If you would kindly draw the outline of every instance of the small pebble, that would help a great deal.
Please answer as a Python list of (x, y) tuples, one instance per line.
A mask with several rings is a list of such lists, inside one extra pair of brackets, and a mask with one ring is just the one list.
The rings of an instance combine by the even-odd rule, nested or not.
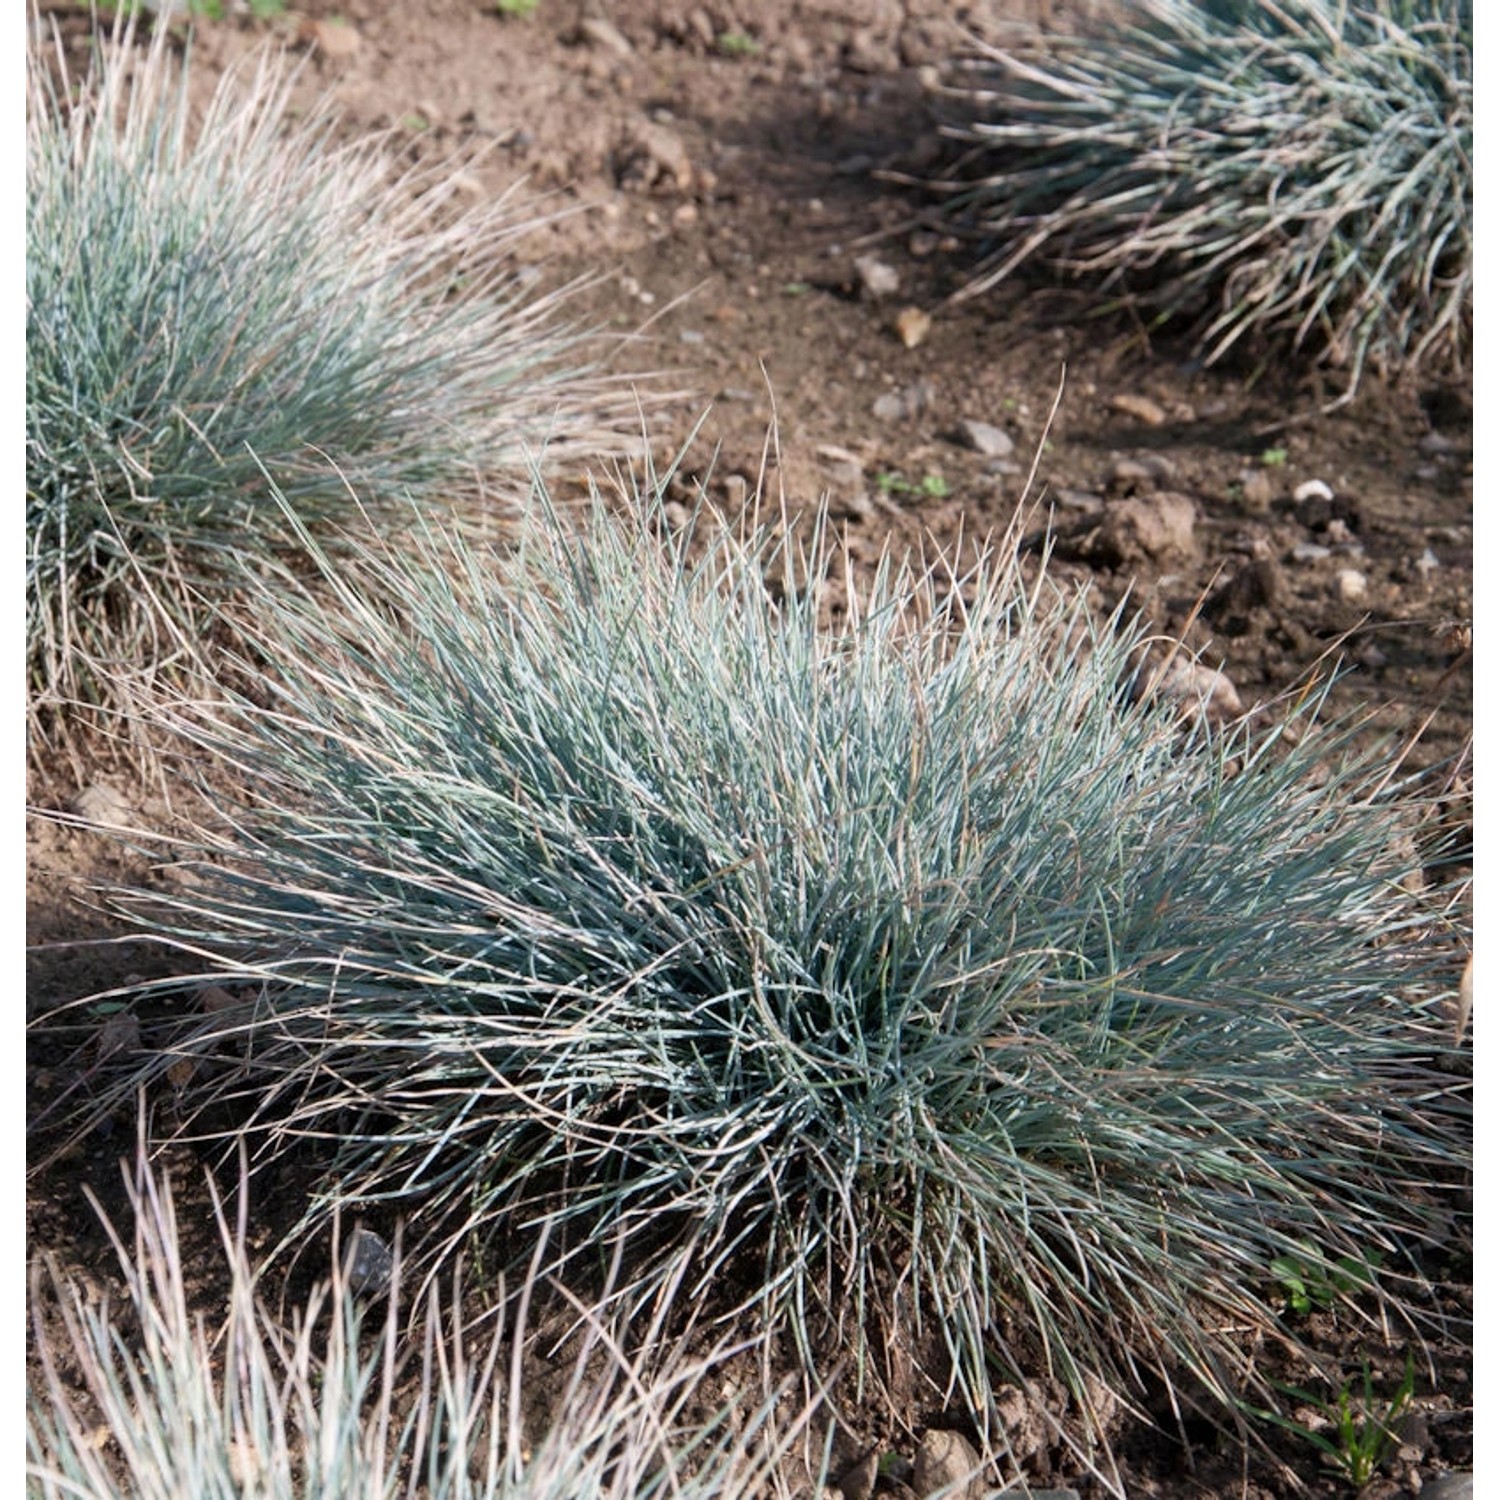
[(1269, 513), (1274, 497), (1274, 488), (1271, 478), (1263, 469), (1242, 471), (1237, 477), (1240, 490), (1240, 499), (1244, 509), (1255, 516)]
[(915, 306), (910, 306), (901, 310), (893, 321), (893, 328), (904, 347), (911, 349), (917, 347), (927, 338), (932, 326), (932, 319), (930, 315)]
[(1364, 598), (1368, 588), (1367, 581), (1363, 573), (1355, 569), (1347, 568), (1339, 570), (1334, 579), (1335, 589), (1340, 599), (1346, 603), (1354, 603)]
[(103, 826), (128, 827), (133, 819), (133, 810), (128, 800), (113, 787), (101, 782), (92, 784), (78, 793), (72, 801), (72, 811), (87, 822)]
[(1300, 542), (1293, 547), (1291, 553), (1292, 560), (1299, 563), (1307, 564), (1324, 560), (1332, 556), (1332, 548), (1309, 542)]
[(600, 18), (586, 18), (579, 22), (578, 30), (581, 39), (614, 52), (621, 57), (633, 55), (633, 45), (610, 21)]
[(895, 268), (871, 254), (855, 257), (854, 265), (863, 295), (867, 300), (878, 301), (896, 295), (900, 288), (900, 277)]
[(983, 1479), (984, 1465), (965, 1437), (960, 1433), (930, 1428), (921, 1438), (915, 1458), (912, 1488), (918, 1497), (932, 1497), (941, 1494), (951, 1500), (977, 1500), (989, 1490)]
[(1427, 548), (1416, 562), (1415, 567), (1418, 573), (1425, 578), (1433, 572), (1439, 570), (1442, 564), (1430, 548)]
[(914, 417), (931, 406), (936, 396), (936, 388), (929, 378), (924, 377), (912, 382), (898, 392), (888, 392), (877, 398), (872, 407), (872, 412), (879, 420), (887, 422), (903, 420)]
[(1315, 498), (1331, 502), (1334, 498), (1334, 491), (1321, 479), (1311, 479), (1297, 486), (1293, 493), (1293, 502), (1302, 503)]
[(963, 419), (958, 426), (959, 435), (965, 446), (981, 454), (992, 457), (1007, 458), (1014, 452), (1015, 443), (1010, 436), (1001, 429), (991, 424), (971, 419)]
[(1160, 404), (1149, 397), (1133, 393), (1121, 393), (1111, 398), (1109, 404), (1113, 409), (1151, 426), (1161, 426), (1167, 421), (1167, 414)]
[(357, 1294), (379, 1295), (389, 1290), (394, 1264), (392, 1252), (379, 1235), (368, 1229), (361, 1227), (356, 1229), (346, 1250), (344, 1266), (350, 1288)]

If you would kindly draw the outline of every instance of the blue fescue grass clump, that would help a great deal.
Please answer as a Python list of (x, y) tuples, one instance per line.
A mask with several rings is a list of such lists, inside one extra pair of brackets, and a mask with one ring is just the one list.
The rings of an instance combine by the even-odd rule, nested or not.
[(147, 930), (217, 964), (241, 1010), (183, 1020), (143, 1071), (146, 1082), (187, 1061), (200, 1071), (180, 1105), (230, 1106), (259, 1159), (310, 1149), (326, 1162), (318, 1214), (360, 1202), (414, 1215), (412, 1251), (430, 1266), (455, 1245), (528, 1244), (541, 1223), (577, 1268), (622, 1246), (627, 1268), (613, 1295), (631, 1307), (676, 1286), (688, 1306), (738, 1290), (737, 1316), (792, 1341), (819, 1376), (848, 1354), (869, 1390), (921, 1330), (942, 1335), (962, 1389), (983, 1413), (997, 1370), (1055, 1371), (1082, 1393), (1095, 1375), (1124, 1392), (1150, 1370), (1234, 1396), (1242, 1330), (1271, 1327), (1280, 1305), (1268, 1268), (1279, 1254), (1379, 1256), (1387, 1313), (1412, 1313), (1422, 1300), (1414, 1255), (1446, 1213), (1442, 1182), (1467, 1159), (1466, 1117), (1441, 1069), (1453, 935), (1402, 888), (1411, 846), (1381, 789), (1390, 767), (1299, 712), (1286, 733), (1184, 731), (1174, 710), (1129, 691), (1143, 632), (989, 553), (960, 571), (885, 563), (837, 625), (819, 619), (836, 551), (826, 531), (738, 530), (709, 519), (663, 541), (654, 489), (619, 520), (599, 501), (578, 529), (542, 518), (508, 559), (434, 536), (416, 559), (371, 541), (358, 567), (322, 561), (335, 605), (271, 589), (254, 601), (256, 691), (220, 707), (184, 702), (167, 716), (193, 759), (233, 773), (244, 792), (186, 890), (150, 904)]
[(946, 133), (971, 147), (941, 189), (949, 221), (986, 241), (988, 259), (965, 293), (981, 291), (1028, 262), (1047, 266), (1130, 300), (1150, 315), (1195, 319), (1201, 351), (1210, 362), (1237, 348), (1255, 363), (1287, 344), (1342, 372), (1351, 395), (1368, 365), (1396, 374), (1468, 360), (1472, 328), (1472, 7), (1467, 0), (1287, 0), (1277, 5), (1221, 0), (1143, 0), (1121, 24), (1075, 38), (1050, 38), (1012, 49), (986, 47), (951, 71), (944, 85)]
[(492, 488), (529, 447), (571, 440), (597, 452), (631, 407), (623, 385), (607, 383), (561, 315), (568, 289), (543, 291), (512, 253), (548, 216), (512, 193), (497, 202), (466, 202), (456, 166), (399, 168), (378, 139), (339, 145), (331, 104), (298, 110), (292, 73), (268, 52), (221, 79), (200, 111), (190, 103), (190, 69), (161, 27), (144, 47), (126, 30), (100, 42), (89, 78), (73, 81), (34, 30), (28, 53), (27, 200), (27, 666), (34, 714), (77, 701), (117, 707), (119, 678), (157, 666), (173, 651), (172, 635), (155, 627), (151, 592), (190, 622), (195, 595), (219, 593), (242, 568), (255, 566), (286, 537), (264, 470), (309, 518), (348, 513), (352, 482), (372, 504), (391, 494), (450, 495), (484, 471)]
[(125, 1296), (118, 1306), (94, 1297), (53, 1263), (33, 1262), (31, 1285), (35, 1346), (43, 1377), (28, 1387), (26, 1494), (40, 1500), (239, 1500), (387, 1500), (658, 1500), (757, 1500), (786, 1493), (778, 1463), (811, 1414), (790, 1413), (775, 1427), (775, 1402), (747, 1410), (710, 1405), (710, 1418), (692, 1422), (686, 1409), (732, 1349), (692, 1357), (663, 1341), (649, 1359), (627, 1360), (620, 1351), (621, 1330), (596, 1321), (580, 1340), (550, 1426), (523, 1412), (523, 1379), (532, 1368), (524, 1319), (533, 1286), (522, 1286), (517, 1323), (496, 1322), (490, 1334), (465, 1337), (462, 1282), (456, 1277), (446, 1313), (435, 1286), (411, 1319), (402, 1303), (399, 1269), (389, 1296), (378, 1303), (361, 1296), (336, 1260), (288, 1325), (273, 1313), (250, 1253), (246, 1184), (234, 1223), (213, 1199), (227, 1293), (219, 1306), (196, 1308), (206, 1266), (186, 1264), (174, 1193), (142, 1153), (126, 1177), (134, 1234), (99, 1214), (118, 1256)]

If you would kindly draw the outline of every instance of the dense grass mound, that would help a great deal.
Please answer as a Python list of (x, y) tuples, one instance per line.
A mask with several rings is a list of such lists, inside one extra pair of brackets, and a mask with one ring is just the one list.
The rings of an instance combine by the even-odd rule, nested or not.
[[(227, 1313), (210, 1321), (194, 1305), (196, 1276), (185, 1267), (172, 1190), (141, 1158), (126, 1183), (136, 1225), (131, 1236), (100, 1215), (117, 1251), (126, 1292), (123, 1308), (92, 1297), (53, 1265), (33, 1264), (31, 1286), (36, 1345), (46, 1379), (28, 1390), (26, 1494), (41, 1500), (236, 1500), (251, 1495), (267, 1500), (590, 1500), (757, 1500), (786, 1493), (776, 1463), (808, 1413), (770, 1433), (771, 1408), (718, 1411), (710, 1421), (690, 1422), (684, 1409), (728, 1350), (693, 1359), (663, 1340), (652, 1362), (623, 1360), (618, 1330), (599, 1325), (584, 1334), (550, 1427), (522, 1417), (523, 1325), (466, 1343), (460, 1331), (461, 1287), (447, 1317), (434, 1287), (408, 1336), (398, 1268), (392, 1296), (374, 1305), (337, 1266), (287, 1326), (268, 1309), (249, 1251), (245, 1218), (232, 1224), (215, 1204), (227, 1275)], [(59, 1311), (56, 1324), (42, 1316), (49, 1298)]]
[(676, 1285), (689, 1305), (743, 1294), (750, 1326), (790, 1333), (818, 1372), (852, 1350), (875, 1386), (919, 1326), (942, 1333), (966, 1394), (983, 1410), (998, 1370), (1052, 1368), (1081, 1390), (1091, 1372), (1126, 1390), (1149, 1368), (1234, 1390), (1242, 1330), (1271, 1323), (1269, 1263), (1279, 1255), (1383, 1257), (1388, 1312), (1419, 1300), (1410, 1256), (1445, 1212), (1439, 1182), (1467, 1157), (1467, 1118), (1438, 1067), (1453, 936), (1400, 886), (1411, 854), (1379, 792), (1388, 769), (1300, 715), (1299, 737), (1195, 734), (1128, 689), (1141, 632), (988, 556), (959, 576), (887, 565), (837, 628), (819, 628), (819, 589), (833, 552), (820, 532), (803, 552), (711, 523), (663, 545), (651, 496), (632, 522), (595, 507), (582, 534), (544, 520), (506, 561), (436, 540), (414, 561), (372, 542), (357, 569), (325, 563), (337, 609), (274, 590), (253, 601), (261, 672), (252, 699), (176, 711), (190, 759), (236, 770), (245, 800), (191, 888), (150, 907), (150, 927), (247, 988), (243, 1012), (185, 1019), (145, 1072), (195, 1061), (184, 1100), (234, 1106), (260, 1160), (301, 1145), (327, 1160), (319, 1212), (361, 1201), (417, 1212), (411, 1246), (429, 1264), (461, 1236), (483, 1245), (546, 1220), (577, 1268), (623, 1243), (627, 1268), (616, 1297), (634, 1306)]
[(1030, 262), (1079, 278), (1157, 317), (1195, 319), (1201, 351), (1210, 362), (1237, 348), (1254, 363), (1287, 344), (1344, 373), (1351, 394), (1368, 365), (1396, 374), (1468, 360), (1472, 330), (1472, 7), (1467, 0), (1290, 0), (1274, 5), (1226, 0), (1142, 0), (1131, 23), (1079, 38), (1046, 38), (1025, 49), (988, 48), (952, 69), (942, 88), (947, 135), (973, 146), (939, 188), (950, 224), (985, 241), (988, 259), (965, 295), (981, 291)]
[(193, 620), (193, 600), (261, 561), (287, 537), (261, 466), (309, 518), (351, 511), (350, 481), (372, 502), (395, 493), (452, 493), (483, 468), (492, 486), (528, 445), (586, 441), (594, 452), (631, 408), (627, 391), (580, 359), (579, 336), (562, 321), (563, 292), (543, 293), (510, 253), (544, 216), (515, 197), (465, 208), (456, 170), (398, 169), (377, 140), (338, 146), (330, 106), (303, 115), (292, 107), (293, 76), (270, 56), (220, 82), (200, 114), (190, 104), (189, 69), (161, 27), (147, 47), (125, 34), (101, 44), (92, 76), (78, 86), (31, 31), (27, 143), (27, 663), (35, 729), (55, 707), (80, 700), (113, 707), (120, 678), (152, 671), (176, 648), (145, 596), (153, 589), (180, 625)]

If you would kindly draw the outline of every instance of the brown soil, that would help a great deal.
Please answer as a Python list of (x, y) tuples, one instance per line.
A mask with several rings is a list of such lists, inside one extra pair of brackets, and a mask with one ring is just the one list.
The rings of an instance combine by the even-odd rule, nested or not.
[[(625, 0), (605, 6), (542, 0), (531, 17), (505, 17), (480, 0), (309, 0), (271, 24), (236, 15), (199, 26), (193, 52), (201, 83), (273, 33), (307, 53), (306, 97), (331, 88), (355, 130), (392, 129), (401, 152), (443, 154), (484, 141), (492, 149), (470, 172), (474, 192), (495, 193), (522, 176), (580, 211), (538, 233), (533, 253), (558, 275), (616, 271), (585, 303), (592, 318), (620, 334), (647, 327), (626, 358), (692, 396), (651, 417), (651, 443), (662, 464), (698, 429), (679, 482), (684, 502), (705, 475), (711, 498), (733, 505), (760, 482), (798, 507), (826, 495), (858, 561), (869, 564), (882, 549), (981, 538), (1011, 524), (1035, 457), (1031, 496), (1057, 508), (1056, 576), (1090, 583), (1102, 607), (1128, 596), (1226, 673), (1246, 708), (1269, 704), (1337, 657), (1346, 670), (1331, 692), (1332, 711), (1358, 711), (1409, 748), (1411, 768), (1446, 768), (1447, 818), (1467, 845), (1466, 751), (1471, 731), (1472, 476), (1467, 388), (1396, 389), (1370, 381), (1350, 407), (1318, 416), (1321, 391), (1277, 360), (1262, 376), (1195, 366), (1186, 346), (1092, 314), (1081, 291), (1032, 278), (960, 305), (947, 301), (973, 264), (922, 226), (925, 200), (878, 177), (878, 168), (920, 172), (933, 159), (918, 70), (956, 49), (955, 8), (981, 32), (1022, 20), (1062, 29), (1094, 22), (1108, 7), (1090, 0), (990, 0), (960, 9), (936, 0)], [(161, 961), (94, 914), (79, 902), (90, 881), (143, 879), (145, 867), (101, 839), (33, 819), (28, 848), (29, 1014), (133, 982)], [(81, 1178), (118, 1207), (117, 1159), (133, 1132), (124, 1121), (30, 1182), (29, 1239), (94, 1278), (110, 1281), (109, 1248), (76, 1190)], [(1176, 1435), (1138, 1428), (1120, 1446), (1131, 1496), (1287, 1495), (1295, 1484), (1284, 1465), (1203, 1443), (1190, 1464)], [(1396, 1470), (1403, 1482), (1469, 1461), (1469, 1374), (1464, 1346), (1443, 1349), (1426, 1446)], [(1194, 532), (1185, 550), (1156, 556), (1106, 535), (1100, 507), (1133, 497), (1156, 515), (1186, 496)], [(111, 782), (144, 821), (166, 813), (154, 791), (102, 756), (33, 788), (37, 801), (59, 808), (87, 784)], [(42, 1117), (78, 1082), (78, 1053), (58, 1039), (34, 1039), (28, 1061), (30, 1113)], [(910, 1455), (925, 1418), (914, 1411), (903, 1427), (872, 1415), (860, 1437)], [(966, 418), (1004, 428), (1016, 450), (997, 464), (960, 440)], [(1290, 1438), (1272, 1446), (1316, 1493), (1340, 1492)], [(886, 262), (900, 283), (884, 301), (864, 291), (856, 255)], [(904, 308), (929, 314), (930, 330), (910, 348), (895, 331)], [(80, 39), (87, 10), (55, 1), (42, 7)], [(1311, 479), (1330, 487), (1333, 501), (1292, 498)], [(613, 33), (581, 24), (607, 11)]]

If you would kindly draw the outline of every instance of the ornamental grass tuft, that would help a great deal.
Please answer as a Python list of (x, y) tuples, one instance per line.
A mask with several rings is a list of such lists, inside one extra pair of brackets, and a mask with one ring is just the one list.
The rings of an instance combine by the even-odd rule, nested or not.
[(1349, 397), (1370, 365), (1396, 376), (1438, 364), (1466, 367), (1472, 337), (1472, 5), (1466, 0), (1284, 0), (1275, 5), (1227, 0), (1143, 0), (1120, 25), (1072, 38), (1048, 37), (1014, 49), (976, 45), (976, 55), (952, 67), (939, 87), (945, 134), (969, 147), (937, 188), (949, 226), (983, 240), (986, 264), (960, 296), (981, 292), (1030, 262), (1075, 277), (1157, 319), (1192, 319), (1201, 353), (1210, 362), (1235, 349), (1256, 365), (1287, 345), (1342, 373)]
[(270, 1310), (248, 1248), (244, 1183), (234, 1225), (214, 1198), (227, 1292), (210, 1317), (194, 1305), (207, 1266), (186, 1264), (172, 1189), (141, 1154), (125, 1181), (136, 1229), (123, 1236), (91, 1197), (118, 1256), (125, 1289), (121, 1305), (98, 1299), (48, 1261), (33, 1263), (31, 1285), (35, 1350), (44, 1377), (28, 1388), (26, 1494), (36, 1500), (232, 1500), (251, 1495), (263, 1500), (587, 1500), (754, 1500), (785, 1493), (779, 1462), (808, 1419), (805, 1411), (775, 1430), (774, 1402), (748, 1413), (720, 1407), (708, 1420), (690, 1421), (686, 1412), (729, 1349), (693, 1359), (671, 1349), (665, 1366), (623, 1360), (617, 1328), (591, 1326), (581, 1339), (550, 1424), (537, 1431), (534, 1397), (522, 1390), (528, 1342), (524, 1326), (465, 1338), (459, 1281), (446, 1313), (433, 1286), (410, 1332), (398, 1284), (381, 1304), (363, 1299), (340, 1271), (317, 1284), (288, 1327)]
[(1148, 1373), (1231, 1400), (1244, 1379), (1244, 1330), (1273, 1327), (1282, 1298), (1267, 1267), (1281, 1254), (1379, 1259), (1372, 1295), (1385, 1316), (1419, 1319), (1422, 1251), (1454, 1211), (1444, 1192), (1468, 1159), (1466, 1097), (1448, 1070), (1455, 923), (1406, 892), (1411, 857), (1383, 758), (1354, 751), (1355, 725), (1318, 727), (1307, 704), (1279, 731), (1183, 729), (1178, 710), (1132, 691), (1144, 631), (990, 552), (964, 567), (883, 564), (835, 625), (819, 619), (838, 553), (826, 528), (732, 528), (706, 514), (669, 536), (655, 481), (618, 516), (599, 499), (577, 527), (541, 511), (516, 554), (497, 558), (433, 534), (416, 557), (370, 540), (355, 565), (314, 553), (338, 604), (269, 588), (251, 603), (259, 669), (252, 694), (167, 710), (190, 764), (214, 764), (224, 826), (169, 894), (133, 908), (144, 929), (212, 965), (239, 1008), (194, 1015), (188, 1000), (120, 1089), (149, 1086), (196, 1125), (323, 1169), (310, 1220), (356, 1204), (407, 1215), (413, 1259), (429, 1267), (458, 1245), (500, 1256), (549, 1225), (552, 1268), (580, 1274), (623, 1249), (615, 1300), (634, 1311), (672, 1288), (782, 1342), (818, 1377), (845, 1356), (867, 1396), (936, 1340), (936, 1370), (984, 1415), (996, 1381), (1054, 1372), (1078, 1392), (1139, 1389)]
[(27, 148), (27, 663), (33, 732), (40, 734), (68, 704), (118, 709), (122, 677), (147, 676), (177, 649), (173, 631), (160, 627), (160, 602), (191, 639), (200, 596), (216, 597), (287, 539), (264, 479), (267, 471), (307, 519), (349, 514), (352, 483), (372, 505), (391, 495), (448, 496), (483, 473), (493, 489), (507, 463), (523, 476), (527, 447), (607, 449), (636, 409), (623, 381), (610, 381), (562, 315), (571, 287), (546, 292), (513, 253), (549, 216), (512, 192), (490, 202), (469, 201), (457, 166), (400, 167), (378, 138), (339, 145), (331, 101), (303, 113), (293, 103), (295, 74), (266, 52), (222, 77), (201, 110), (193, 105), (189, 61), (177, 55), (165, 26), (143, 47), (127, 27), (99, 43), (91, 75), (79, 84), (33, 26), (29, 36)]

